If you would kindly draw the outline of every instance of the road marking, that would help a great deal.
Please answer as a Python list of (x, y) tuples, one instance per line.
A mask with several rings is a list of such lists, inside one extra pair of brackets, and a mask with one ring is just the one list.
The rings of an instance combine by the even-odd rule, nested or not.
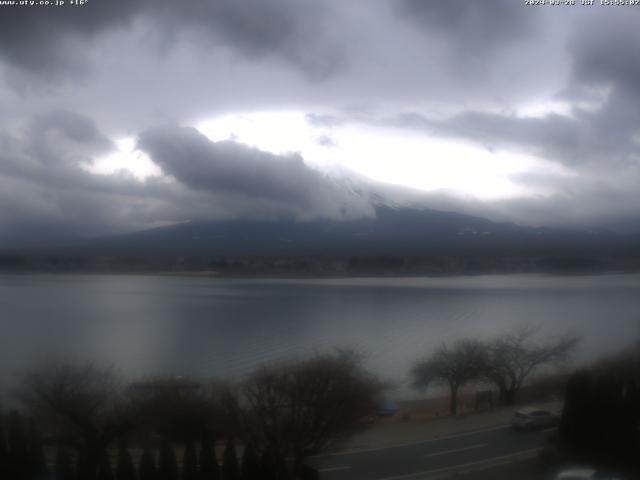
[(478, 444), (460, 448), (447, 450), (425, 455), (425, 457), (431, 457), (444, 455), (452, 453), (455, 453), (468, 450), (486, 447), (490, 444), (487, 443), (481, 443), (483, 444)]
[(331, 467), (322, 469), (318, 469), (317, 471), (322, 473), (327, 472), (338, 471), (351, 469), (353, 467), (349, 466), (338, 466), (336, 467)]
[(423, 480), (424, 475), (432, 475), (450, 471), (463, 469), (475, 466), (488, 465), (510, 459), (517, 456), (538, 452), (543, 449), (540, 447), (515, 452), (511, 454), (494, 457), (478, 461), (465, 463), (452, 466), (407, 474), (396, 476), (380, 478), (375, 480), (400, 480), (419, 479)]
[(484, 429), (476, 430), (449, 435), (439, 437), (425, 440), (395, 444), (379, 447), (372, 448), (354, 449), (345, 451), (319, 455), (311, 457), (309, 458), (318, 458), (349, 455), (356, 454), (380, 451), (416, 445), (420, 445), (456, 438), (464, 437), (487, 432), (510, 428), (511, 424), (503, 424), (496, 426)]

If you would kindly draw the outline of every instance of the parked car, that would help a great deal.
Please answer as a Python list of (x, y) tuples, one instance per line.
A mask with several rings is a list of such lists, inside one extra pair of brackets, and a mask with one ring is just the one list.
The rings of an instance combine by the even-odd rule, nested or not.
[(619, 477), (610, 475), (589, 467), (582, 467), (580, 468), (574, 468), (563, 470), (556, 475), (555, 480), (623, 480)]
[(559, 421), (559, 417), (555, 414), (547, 410), (532, 408), (525, 408), (515, 412), (512, 421), (512, 428), (519, 430), (531, 430), (540, 428), (551, 427), (557, 425)]

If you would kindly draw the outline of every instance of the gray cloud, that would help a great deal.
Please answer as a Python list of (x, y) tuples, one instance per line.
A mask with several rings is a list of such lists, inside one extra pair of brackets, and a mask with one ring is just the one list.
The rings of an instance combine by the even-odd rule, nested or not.
[(251, 59), (272, 55), (292, 64), (310, 76), (322, 78), (330, 74), (341, 65), (343, 54), (338, 44), (325, 36), (327, 18), (325, 9), (314, 3), (293, 3), (282, 0), (218, 0), (214, 2), (177, 2), (170, 0), (109, 0), (108, 2), (92, 1), (81, 7), (36, 8), (18, 7), (4, 7), (0, 21), (0, 55), (17, 68), (54, 78), (64, 75), (76, 75), (86, 73), (91, 43), (102, 35), (116, 30), (125, 32), (142, 22), (146, 31), (155, 38), (156, 45), (163, 45), (165, 50), (179, 39), (186, 37), (205, 51), (220, 45), (231, 47)]
[(34, 119), (17, 134), (0, 133), (0, 213), (3, 237), (36, 243), (41, 239), (66, 238), (118, 231), (123, 229), (144, 227), (153, 224), (161, 211), (171, 219), (171, 192), (161, 186), (151, 183), (143, 184), (126, 174), (106, 176), (89, 174), (83, 166), (91, 163), (95, 157), (109, 151), (112, 145), (89, 118), (69, 112), (53, 112)]
[(573, 163), (581, 160), (580, 149), (582, 132), (580, 123), (564, 116), (554, 114), (539, 118), (522, 118), (512, 114), (504, 114), (470, 111), (442, 120), (430, 119), (418, 113), (405, 113), (390, 121), (391, 124), (403, 128), (415, 128), (436, 136), (445, 136), (471, 139), (491, 149), (498, 147), (510, 147)]
[[(195, 218), (318, 216), (341, 218), (372, 214), (366, 192), (370, 188), (397, 202), (461, 211), (523, 223), (597, 225), (639, 222), (640, 201), (637, 191), (640, 139), (640, 63), (635, 10), (622, 8), (526, 8), (519, 2), (387, 0), (369, 1), (225, 0), (206, 2), (163, 0), (93, 0), (84, 8), (0, 8), (0, 231), (31, 232), (51, 229), (84, 235), (129, 230)], [(294, 154), (277, 156), (232, 142), (212, 142), (192, 130), (181, 128), (149, 128), (160, 123), (190, 125), (221, 114), (289, 110), (313, 112), (306, 117), (318, 140), (340, 139), (340, 130), (364, 123), (421, 131), (432, 137), (476, 143), (493, 151), (523, 151), (562, 165), (574, 173), (569, 177), (522, 174), (512, 180), (542, 193), (535, 197), (486, 202), (435, 192), (423, 193), (322, 175)], [(142, 182), (125, 174), (95, 175), (84, 170), (95, 158), (112, 150), (114, 139), (139, 136), (141, 144), (174, 181), (159, 177)], [(561, 100), (569, 105), (571, 115), (550, 114), (533, 118), (516, 114), (522, 105)]]
[(637, 157), (640, 152), (640, 146), (636, 138), (638, 130), (636, 125), (640, 125), (640, 113), (635, 104), (636, 100), (615, 92), (609, 98), (604, 105), (595, 112), (574, 108), (571, 116), (551, 113), (540, 117), (525, 117), (510, 113), (492, 113), (477, 111), (469, 111), (444, 119), (432, 119), (415, 112), (402, 114), (388, 122), (399, 127), (422, 130), (432, 135), (468, 139), (490, 148), (504, 148), (522, 151), (574, 168), (605, 163), (613, 167)]
[(73, 54), (69, 51), (73, 42), (82, 43), (86, 50), (88, 40), (108, 29), (125, 27), (139, 10), (142, 2), (129, 2), (125, 0), (112, 0), (108, 2), (90, 2), (84, 7), (50, 8), (16, 6), (3, 8), (3, 13), (0, 17), (0, 55), (17, 67), (54, 76), (66, 71), (77, 73), (84, 68), (78, 56), (84, 49), (73, 49)]
[(338, 146), (338, 142), (329, 135), (324, 134), (326, 135), (320, 135), (320, 136), (316, 138), (316, 142), (320, 145), (324, 147), (330, 148)]
[(337, 127), (344, 125), (345, 121), (344, 119), (336, 115), (310, 113), (305, 116), (307, 122), (316, 127), (326, 128)]
[(572, 52), (573, 76), (573, 85), (609, 86), (613, 87), (618, 91), (627, 91), (636, 96), (640, 96), (640, 51), (636, 48), (630, 48), (640, 42), (640, 33), (638, 29), (636, 12), (620, 11), (611, 10), (602, 12), (601, 16), (589, 18), (582, 28), (575, 30), (570, 40), (570, 47)]
[[(535, 119), (511, 118), (507, 115), (465, 114), (453, 119), (451, 127), (461, 133), (461, 127), (468, 127), (466, 133), (483, 132), (490, 141), (528, 148), (545, 158), (574, 167), (578, 173), (596, 172), (601, 178), (623, 180), (622, 174), (636, 178), (640, 157), (640, 87), (640, 57), (637, 49), (622, 47), (640, 42), (640, 37), (635, 16), (627, 10), (606, 8), (592, 9), (566, 23), (569, 33), (566, 44), (570, 68), (570, 74), (566, 85), (558, 90), (555, 98), (574, 104), (571, 117), (551, 115)], [(598, 199), (611, 196), (603, 192), (599, 196), (593, 188), (590, 194), (594, 204)]]
[(80, 144), (87, 144), (91, 145), (99, 150), (112, 148), (113, 144), (110, 139), (98, 130), (94, 122), (88, 118), (73, 112), (62, 110), (58, 110), (44, 114), (34, 119), (28, 127), (36, 133), (40, 135), (45, 135), (52, 131), (57, 131), (68, 139)]
[(445, 2), (434, 0), (403, 0), (399, 3), (398, 11), (409, 20), (428, 33), (433, 32), (445, 37), (449, 45), (456, 49), (457, 53), (469, 56), (482, 52), (486, 53), (514, 42), (520, 42), (534, 30), (536, 13), (523, 9), (521, 3), (508, 0), (494, 0), (490, 3), (461, 0), (450, 0)]
[(107, 175), (96, 175), (85, 169), (93, 160), (111, 149), (111, 143), (90, 118), (66, 111), (57, 111), (34, 118), (19, 134), (0, 133), (0, 223), (2, 230), (0, 245), (22, 243), (35, 244), (78, 237), (132, 231), (185, 220), (238, 218), (318, 218), (348, 219), (374, 214), (368, 197), (353, 192), (340, 182), (306, 166), (299, 155), (278, 156), (230, 141), (212, 142), (192, 128), (169, 127), (149, 129), (140, 135), (140, 145), (165, 172), (178, 181), (155, 177), (140, 181), (123, 172)]
[(281, 205), (297, 217), (325, 216), (335, 218), (355, 218), (373, 213), (368, 200), (351, 194), (333, 182), (330, 178), (307, 166), (299, 154), (290, 154), (285, 156), (275, 155), (231, 141), (212, 142), (193, 128), (179, 128), (166, 127), (148, 130), (140, 135), (139, 144), (163, 170), (190, 188), (214, 192), (227, 192)]
[(73, 165), (90, 164), (94, 156), (106, 153), (115, 149), (113, 142), (98, 130), (93, 122), (87, 118), (72, 112), (62, 110), (51, 112), (37, 117), (25, 127), (30, 131), (30, 142), (28, 148), (28, 152), (31, 158), (49, 166), (56, 162), (65, 162)]

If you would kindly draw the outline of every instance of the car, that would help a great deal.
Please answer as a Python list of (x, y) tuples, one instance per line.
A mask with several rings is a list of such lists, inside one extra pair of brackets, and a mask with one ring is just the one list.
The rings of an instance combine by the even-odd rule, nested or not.
[(589, 468), (573, 468), (571, 469), (567, 469), (560, 472), (556, 475), (555, 480), (594, 480), (597, 472), (595, 469)]
[(552, 427), (557, 425), (559, 421), (559, 417), (552, 412), (547, 410), (530, 407), (519, 410), (515, 412), (512, 421), (512, 427), (517, 430), (532, 430), (540, 428)]
[(579, 467), (577, 468), (573, 468), (562, 470), (556, 475), (555, 480), (621, 480), (620, 477), (608, 475), (590, 467)]

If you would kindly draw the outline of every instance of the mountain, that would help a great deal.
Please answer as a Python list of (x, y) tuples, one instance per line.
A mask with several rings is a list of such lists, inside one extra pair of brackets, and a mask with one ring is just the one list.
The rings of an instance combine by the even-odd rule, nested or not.
[(525, 227), (510, 223), (500, 223), (469, 215), (426, 209), (378, 205), (374, 217), (348, 221), (320, 219), (307, 221), (289, 219), (273, 220), (239, 220), (190, 222), (123, 235), (98, 238), (65, 247), (7, 252), (0, 254), (0, 270), (122, 271), (211, 270), (232, 274), (271, 273), (316, 274), (371, 273), (375, 274), (561, 270), (582, 271), (611, 270), (634, 270), (640, 266), (640, 242), (637, 236), (620, 235), (606, 231), (588, 231)]
[(190, 222), (119, 236), (98, 239), (86, 244), (87, 248), (113, 253), (140, 252), (182, 255), (235, 256), (330, 255), (410, 255), (460, 253), (513, 253), (539, 251), (588, 251), (623, 245), (629, 238), (604, 231), (595, 232), (524, 227), (509, 223), (499, 223), (468, 215), (427, 209), (399, 208), (378, 206), (375, 217), (348, 221), (316, 220), (309, 221), (283, 220), (245, 220)]
[(640, 242), (637, 236), (621, 235), (606, 231), (587, 231), (524, 227), (457, 213), (405, 207), (377, 206), (375, 217), (347, 221), (323, 220), (299, 221), (290, 219), (274, 220), (239, 220), (190, 222), (123, 235), (99, 238), (60, 248), (31, 250), (0, 255), (0, 269), (76, 270), (212, 270), (230, 273), (401, 273), (447, 273), (458, 272), (563, 270), (580, 271), (636, 269), (640, 264)]

